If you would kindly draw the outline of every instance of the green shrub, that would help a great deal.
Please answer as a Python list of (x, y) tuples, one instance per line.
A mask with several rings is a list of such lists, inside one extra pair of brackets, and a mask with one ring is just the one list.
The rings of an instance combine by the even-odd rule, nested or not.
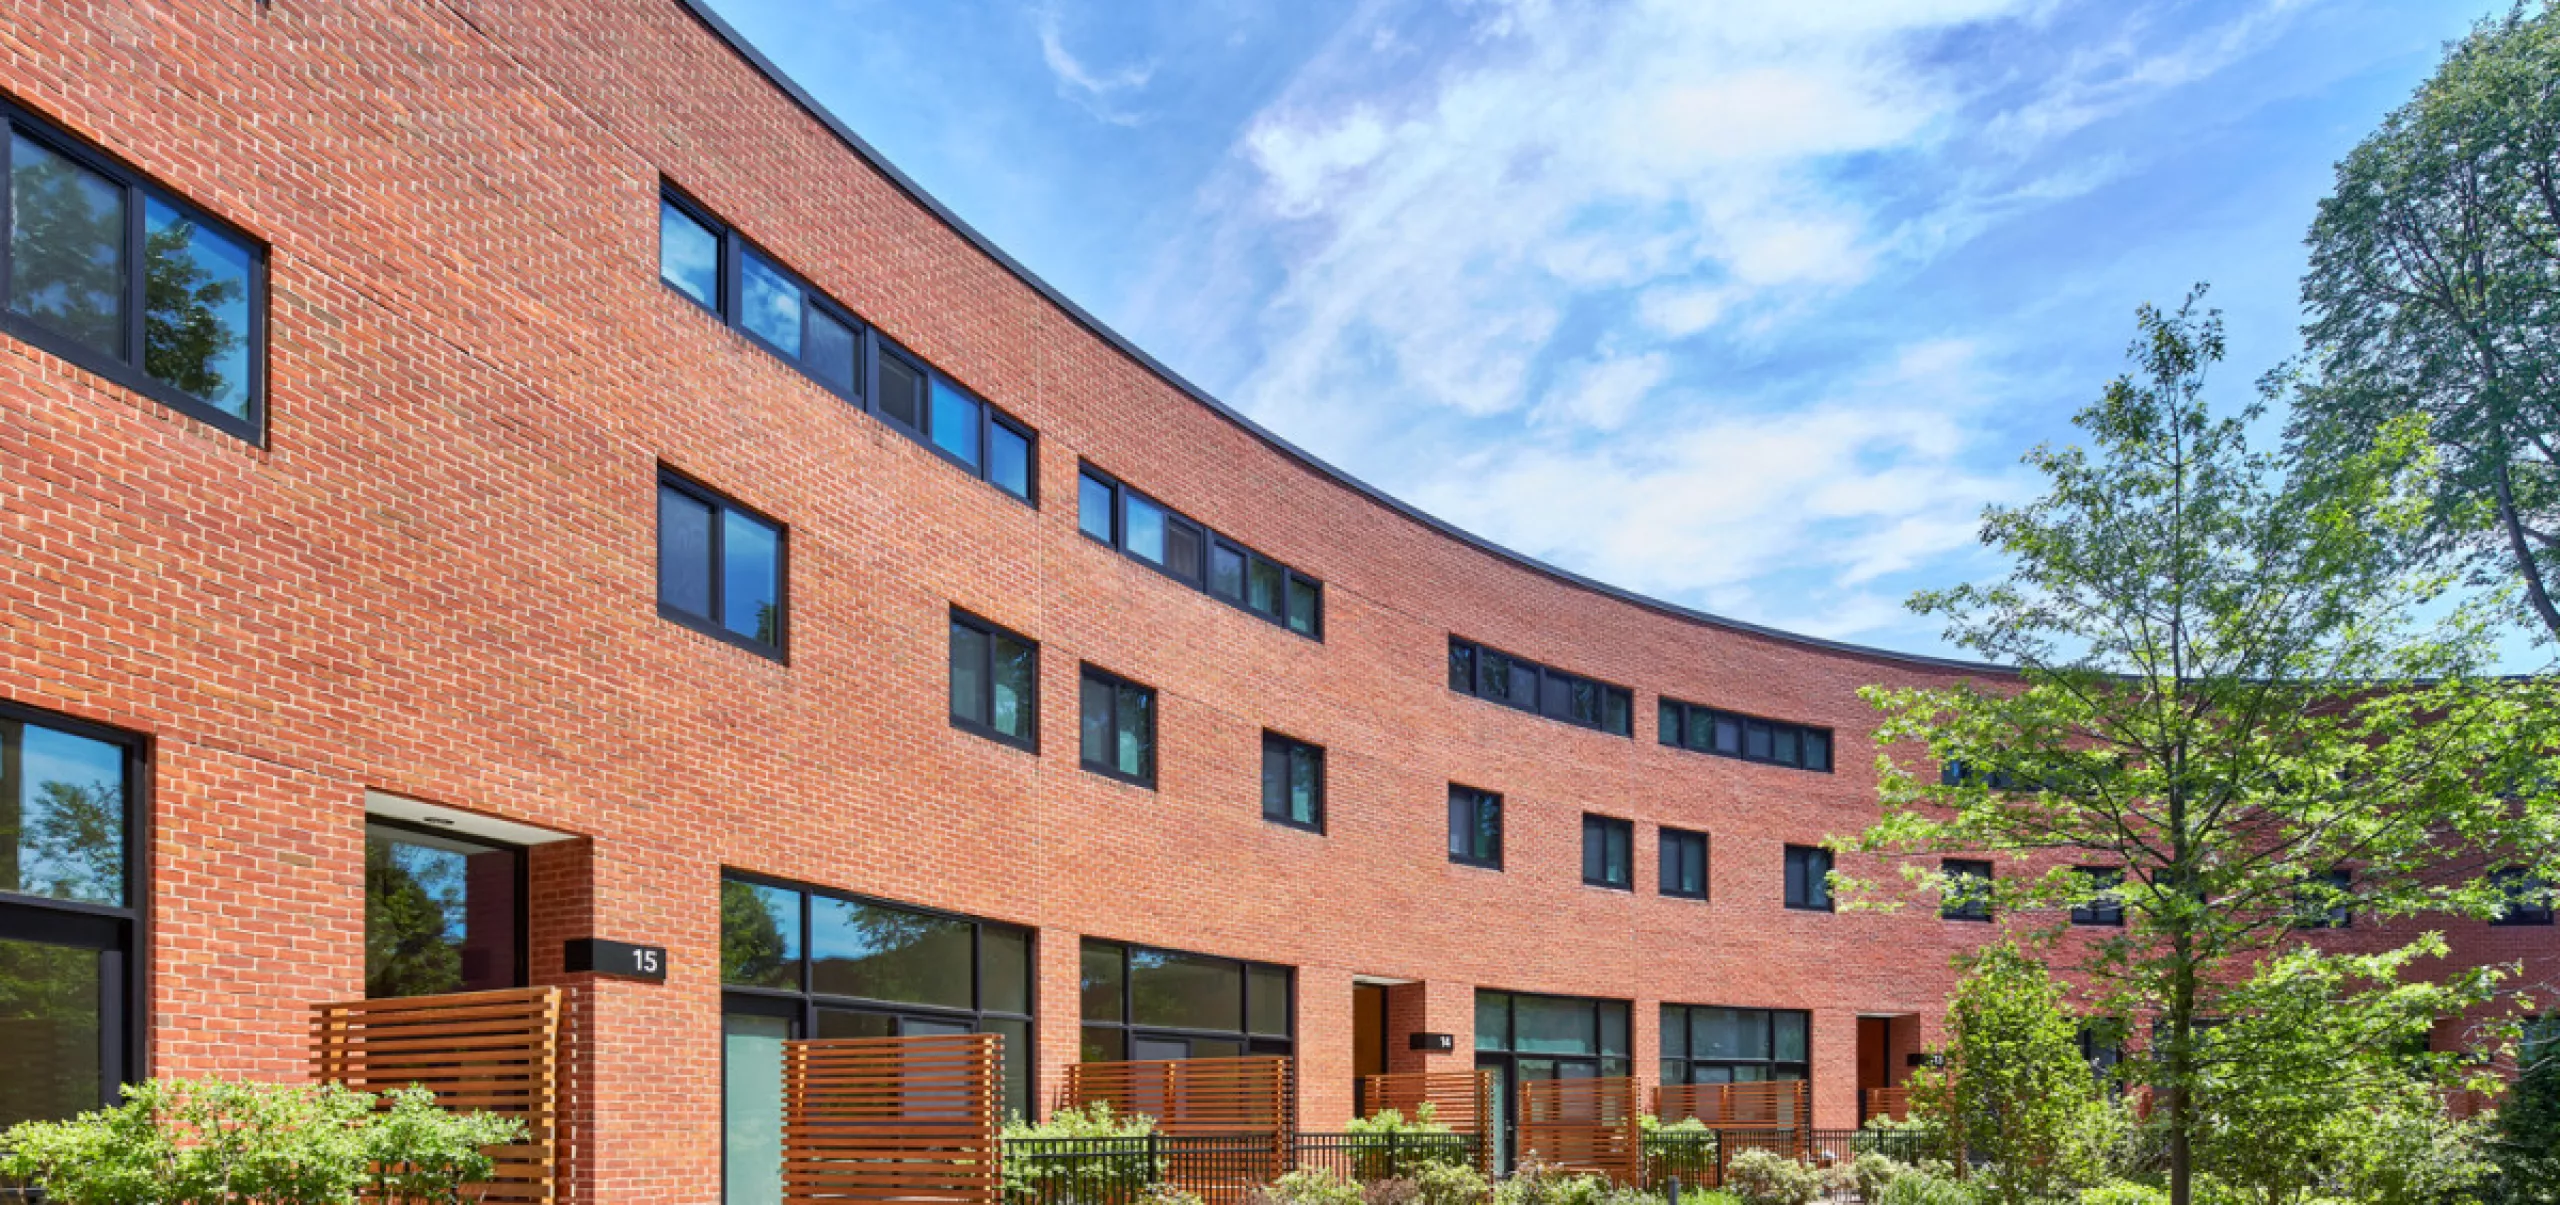
[(1812, 1169), (1774, 1152), (1762, 1149), (1748, 1149), (1736, 1154), (1727, 1164), (1723, 1183), (1746, 1205), (1811, 1205), (1824, 1191), (1820, 1175)]
[(1423, 1101), (1409, 1120), (1400, 1110), (1389, 1109), (1346, 1123), (1345, 1132), (1351, 1137), (1353, 1175), (1363, 1183), (1392, 1177), (1410, 1178), (1428, 1164), (1466, 1161), (1472, 1155), (1464, 1146), (1449, 1140), (1456, 1132), (1450, 1127), (1436, 1121), (1434, 1105)]
[(1894, 1178), (1870, 1205), (1976, 1205), (1980, 1197), (1970, 1186), (1952, 1178), (1941, 1169), (1917, 1168)]
[(1330, 1168), (1309, 1168), (1286, 1173), (1272, 1184), (1254, 1189), (1247, 1197), (1248, 1205), (1364, 1205), (1364, 1192), (1359, 1183)]
[(523, 1126), (514, 1119), (445, 1111), (425, 1089), (413, 1088), (380, 1097), (337, 1086), (172, 1080), (125, 1087), (123, 1103), (64, 1122), (25, 1122), (0, 1135), (0, 1174), (39, 1183), (57, 1205), (224, 1205), (245, 1200), (270, 1205), (340, 1205), (362, 1189), (384, 1205), (444, 1205), (462, 1200), (462, 1186), (490, 1175), (494, 1164), (481, 1148), (522, 1140)]
[(1533, 1154), (1494, 1190), (1494, 1205), (1599, 1205), (1609, 1185), (1597, 1175), (1575, 1173), (1536, 1158)]
[(1861, 1201), (1872, 1202), (1879, 1200), (1888, 1186), (1894, 1181), (1912, 1170), (1909, 1165), (1881, 1154), (1868, 1153), (1859, 1155), (1848, 1166), (1849, 1176)]
[(2166, 1190), (2137, 1182), (2117, 1180), (2082, 1190), (2077, 1205), (2167, 1205), (2169, 1198)]
[(1412, 1178), (1417, 1190), (1413, 1205), (1484, 1205), (1491, 1192), (1491, 1185), (1473, 1166), (1429, 1162), (1419, 1169)]
[[(1160, 1186), (1164, 1178), (1159, 1160), (1140, 1144), (1128, 1144), (1127, 1150), (1011, 1152), (1000, 1163), (1006, 1201), (1110, 1201), (1125, 1197), (1132, 1186)], [(1006, 1142), (1067, 1139), (1082, 1140), (1145, 1139), (1154, 1132), (1154, 1120), (1143, 1115), (1119, 1116), (1103, 1101), (1088, 1106), (1055, 1110), (1047, 1119), (1033, 1124), (1016, 1115), (1001, 1131)]]

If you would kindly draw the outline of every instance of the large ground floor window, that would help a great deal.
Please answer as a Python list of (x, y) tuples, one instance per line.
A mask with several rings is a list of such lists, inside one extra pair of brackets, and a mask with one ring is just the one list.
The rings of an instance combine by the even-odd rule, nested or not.
[(1293, 972), (1285, 967), (1086, 938), (1081, 947), (1082, 1060), (1087, 1062), (1232, 1057), (1254, 1054), (1289, 1055), (1293, 1050)]
[(1661, 1052), (1661, 1082), (1666, 1085), (1799, 1080), (1809, 1078), (1809, 1013), (1802, 1011), (1693, 1006), (1667, 1004), (1662, 1007)]
[(370, 999), (518, 988), (526, 982), (525, 941), (526, 856), (522, 848), (416, 825), (375, 818), (366, 824), (366, 994)]
[(1004, 1111), (1029, 1115), (1033, 1098), (1033, 937), (1029, 929), (732, 873), (721, 882), (721, 957), (723, 986), (724, 1200), (730, 1205), (779, 1205), (782, 1043), (793, 1038), (879, 1037), (984, 1032), (1000, 1035)]
[(1630, 1074), (1629, 1003), (1621, 1001), (1481, 990), (1476, 993), (1475, 1041), (1478, 1067), (1492, 1072), (1501, 1122), (1496, 1132), (1498, 1167), (1510, 1168), (1518, 1121), (1518, 1085), (1525, 1082), (1622, 1076)]
[(140, 1072), (139, 888), (136, 824), (143, 752), (138, 738), (0, 702), (0, 1130), (24, 1120), (65, 1118), (113, 1101), (119, 1085)]

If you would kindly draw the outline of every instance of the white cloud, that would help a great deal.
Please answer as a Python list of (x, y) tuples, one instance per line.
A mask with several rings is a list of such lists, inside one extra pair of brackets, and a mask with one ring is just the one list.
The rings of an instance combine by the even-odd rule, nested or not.
[(1105, 71), (1090, 67), (1066, 49), (1058, 13), (1053, 7), (1043, 6), (1032, 10), (1036, 29), (1044, 62), (1060, 84), (1059, 93), (1083, 106), (1096, 117), (1117, 125), (1134, 125), (1141, 119), (1137, 114), (1117, 108), (1110, 102), (1119, 94), (1143, 90), (1153, 77), (1155, 64), (1151, 61)]
[(1628, 356), (1614, 356), (1580, 362), (1570, 367), (1547, 393), (1539, 411), (1544, 418), (1574, 422), (1604, 431), (1619, 428), (1638, 404), (1668, 377), (1672, 367), (1669, 357), (1659, 352)]

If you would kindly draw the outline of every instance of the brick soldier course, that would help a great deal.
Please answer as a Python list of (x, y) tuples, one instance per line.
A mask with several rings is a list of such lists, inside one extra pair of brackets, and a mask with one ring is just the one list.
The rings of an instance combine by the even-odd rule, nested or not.
[[(308, 1007), (364, 994), (364, 824), (370, 792), (573, 835), (529, 855), (526, 981), (575, 986), (567, 1200), (716, 1201), (721, 1173), (720, 874), (740, 870), (1034, 929), (1039, 1094), (1079, 1057), (1079, 938), (1090, 936), (1294, 967), (1300, 1117), (1328, 1129), (1352, 1110), (1354, 979), (1388, 982), (1389, 1070), (1468, 1068), (1477, 988), (1630, 1001), (1634, 1069), (1653, 1078), (1662, 1003), (1808, 1010), (1817, 1123), (1855, 1124), (1859, 1016), (1895, 1016), (1892, 1063), (1935, 1034), (1952, 955), (1992, 931), (1933, 914), (1827, 914), (1782, 908), (1782, 847), (1860, 831), (1875, 815), (1874, 720), (1857, 687), (1948, 683), (1998, 672), (1809, 640), (1681, 612), (1543, 569), (1409, 514), (1197, 397), (951, 221), (681, 0), (194, 0), (184, 3), (8, 3), (0, 34), (4, 97), (265, 245), (267, 411), (260, 440), (244, 440), (16, 337), (0, 346), (0, 700), (145, 739), (143, 1073), (301, 1078)], [(1026, 506), (825, 389), (659, 280), (660, 196), (674, 186), (864, 320), (1037, 432), (1035, 506)], [(788, 527), (788, 658), (762, 656), (660, 617), (656, 495), (662, 466), (704, 483)], [(1324, 583), (1321, 642), (1264, 623), (1078, 533), (1080, 461)], [(1041, 643), (1037, 753), (953, 727), (947, 618), (955, 606)], [(1632, 737), (1590, 731), (1452, 692), (1445, 667), (1452, 635), (1633, 691)], [(1653, 728), (1659, 696), (1832, 730), (1835, 770), (1818, 773), (1662, 748)], [(1159, 691), (1158, 784), (1145, 790), (1078, 766), (1079, 662)], [(1329, 780), (1322, 834), (1261, 818), (1261, 737), (1266, 728), (1324, 746)], [(1452, 782), (1502, 793), (1507, 814), (1500, 871), (1451, 863), (1444, 805)], [(565, 972), (563, 942), (592, 936), (666, 947), (664, 983)], [(1666, 898), (1654, 889), (1659, 825), (1711, 834), (1709, 900)], [(1581, 882), (1582, 814), (1634, 822), (1632, 892)], [(2551, 957), (2550, 932), (2450, 924), (2465, 959)], [(1455, 1034), (1454, 1054), (1410, 1051), (1415, 1032)]]

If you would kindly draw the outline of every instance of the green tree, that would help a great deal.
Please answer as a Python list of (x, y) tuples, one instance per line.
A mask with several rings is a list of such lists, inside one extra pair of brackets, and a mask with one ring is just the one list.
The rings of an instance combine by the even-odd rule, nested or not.
[[(2038, 448), (2027, 458), (2050, 482), (2040, 501), (1987, 511), (1983, 539), (2012, 563), (2005, 581), (1918, 595), (1915, 609), (1945, 617), (1952, 642), (2016, 669), (2016, 680), (1865, 692), (1886, 715), (1881, 818), (1856, 844), (1906, 858), (1978, 850), (2020, 865), (1992, 887), (2003, 916), (2053, 916), (2104, 891), (2121, 906), (2125, 925), (2091, 942), (2077, 970), (2103, 1015), (2157, 1019), (2138, 1071), (2155, 1087), (2176, 1205), (2192, 1201), (2205, 1062), (2199, 1022), (2226, 1010), (2226, 990), (2290, 942), (2304, 903), (2345, 904), (2368, 920), (2440, 912), (2494, 914), (2500, 894), (2479, 876), (2443, 872), (2488, 858), (2549, 866), (2556, 829), (2548, 789), (2510, 798), (2499, 785), (2550, 780), (2551, 687), (2478, 678), (2490, 628), (2465, 609), (2422, 628), (2413, 617), (2446, 583), (2412, 574), (2396, 555), (2419, 504), (2404, 485), (2417, 434), (2405, 423), (2371, 453), (2294, 467), (2247, 449), (2244, 430), (2259, 408), (2216, 419), (2204, 397), (2207, 370), (2224, 352), (2220, 322), (2192, 297), (2176, 312), (2140, 311), (2135, 367), (2074, 419), (2091, 447)], [(2074, 868), (2087, 865), (2123, 876), (2113, 888)], [(1942, 778), (1949, 762), (1977, 771)]]
[(461, 990), (462, 975), (459, 949), (453, 931), (456, 922), (438, 896), (438, 888), (449, 894), (458, 889), (458, 884), (438, 881), (441, 868), (434, 859), (401, 859), (394, 842), (371, 840), (366, 849), (366, 964), (368, 997), (389, 997), (434, 994)]
[(246, 279), (234, 273), (216, 271), (197, 256), (193, 244), (201, 229), (192, 221), (182, 218), (155, 227), (146, 235), (145, 312), (145, 368), (149, 375), (195, 396), (227, 406), (238, 405), (240, 383), (225, 373), (229, 355), (242, 343), (246, 333), (223, 315), (246, 295)]
[(2053, 1201), (2097, 1181), (2103, 1172), (2084, 1143), (2105, 1103), (2096, 1077), (2077, 1045), (2079, 1022), (2066, 1007), (2064, 988), (2013, 943), (1987, 947), (1976, 955), (1948, 1003), (1948, 1080), (1939, 1098), (1940, 1121), (1955, 1150), (1976, 1153), (1990, 1160), (1981, 1181), (1991, 1200), (2007, 1203)]
[(767, 908), (754, 885), (725, 880), (721, 884), (721, 962), (723, 982), (767, 984), (784, 964), (787, 942), (780, 923)]
[(2495, 1151), (2501, 1205), (2560, 1205), (2560, 1019), (2545, 1018), (2527, 1027), (2517, 1049), (2517, 1077), (2512, 1089), (2500, 1107)]
[(2551, 636), (2560, 638), (2560, 358), (2560, 6), (2547, 1), (2537, 14), (2520, 5), (2450, 48), (2437, 74), (2337, 166), (2334, 193), (2321, 204), (2309, 236), (2312, 263), (2301, 287), (2321, 381), (2297, 403), (2291, 435), (2307, 456), (2355, 455), (2387, 439), (2398, 416), (2419, 413), (2440, 454), (2424, 536), (2432, 553), (2489, 581), (2517, 581), (2531, 613)]

